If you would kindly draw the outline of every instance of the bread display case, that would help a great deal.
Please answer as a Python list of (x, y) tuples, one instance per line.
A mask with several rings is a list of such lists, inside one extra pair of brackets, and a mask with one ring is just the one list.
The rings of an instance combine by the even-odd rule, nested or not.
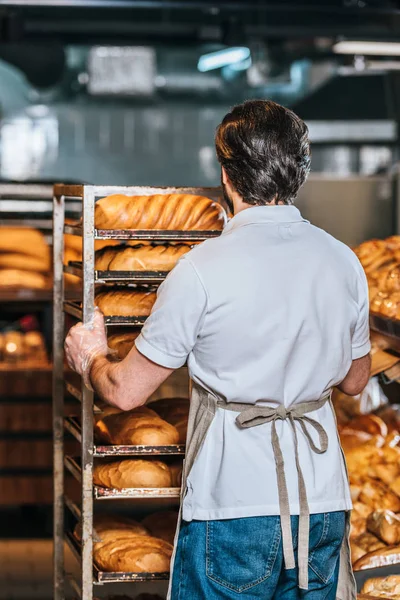
[[(104, 406), (74, 373), (64, 375), (64, 339), (67, 327), (77, 319), (85, 323), (91, 323), (96, 304), (104, 311), (110, 346), (120, 359), (127, 355), (155, 300), (155, 292), (179, 257), (193, 244), (219, 235), (226, 220), (225, 212), (220, 203), (220, 188), (171, 188), (84, 186), (65, 186), (60, 184), (54, 187), (53, 249), (54, 253), (53, 412), (54, 456), (54, 600), (63, 600), (65, 582), (63, 541), (67, 542), (80, 564), (80, 577), (71, 582), (78, 597), (93, 600), (93, 585), (120, 582), (166, 581), (169, 577), (167, 568), (172, 550), (170, 530), (166, 540), (156, 518), (142, 523), (147, 533), (137, 541), (130, 538), (132, 531), (124, 531), (119, 545), (112, 548), (116, 560), (113, 564), (103, 561), (111, 548), (100, 549), (101, 542), (107, 545), (104, 530), (98, 536), (96, 520), (100, 517), (99, 506), (113, 511), (114, 519), (120, 518), (119, 510), (129, 510), (129, 515), (153, 513), (161, 508), (161, 522), (165, 525), (177, 518), (188, 409), (188, 387), (183, 394), (186, 398), (167, 400), (156, 393), (147, 406), (126, 413)], [(82, 281), (80, 300), (70, 301), (65, 297), (65, 275), (77, 277)], [(75, 223), (65, 223), (65, 203), (73, 199), (82, 203), (82, 219)], [(64, 260), (64, 234), (79, 241), (81, 260)], [(80, 456), (66, 455), (64, 433), (70, 434), (79, 446)], [(80, 488), (80, 503), (65, 491), (68, 472)], [(152, 219), (132, 219), (136, 207), (150, 202), (154, 209), (148, 212)], [(80, 414), (65, 415), (65, 400), (71, 396), (80, 403)], [(157, 558), (152, 562), (144, 559), (147, 569), (135, 567), (136, 557), (148, 551)], [(71, 519), (80, 526), (78, 537), (70, 528)], [(125, 218), (126, 206), (129, 206), (129, 223)]]

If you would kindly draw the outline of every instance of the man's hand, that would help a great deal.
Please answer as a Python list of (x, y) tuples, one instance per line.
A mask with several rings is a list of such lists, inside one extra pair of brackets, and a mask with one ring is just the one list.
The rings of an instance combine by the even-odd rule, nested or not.
[(65, 342), (65, 351), (68, 364), (73, 370), (82, 375), (86, 386), (92, 389), (90, 382), (90, 371), (93, 360), (98, 356), (105, 356), (109, 353), (104, 322), (104, 318), (101, 312), (97, 309), (94, 314), (93, 324), (87, 325), (80, 323), (71, 328)]

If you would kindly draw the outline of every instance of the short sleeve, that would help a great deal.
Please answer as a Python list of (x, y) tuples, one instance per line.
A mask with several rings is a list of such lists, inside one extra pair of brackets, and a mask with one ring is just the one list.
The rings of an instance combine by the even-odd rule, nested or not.
[(358, 276), (357, 284), (359, 313), (352, 339), (352, 359), (355, 360), (367, 355), (371, 351), (369, 321), (369, 296), (367, 279), (361, 264), (358, 264), (357, 276)]
[(181, 367), (186, 361), (195, 344), (203, 323), (207, 306), (207, 294), (200, 278), (192, 262), (185, 257), (176, 266), (159, 288), (156, 301), (152, 311), (135, 343), (139, 352), (155, 363), (168, 368), (175, 369)]

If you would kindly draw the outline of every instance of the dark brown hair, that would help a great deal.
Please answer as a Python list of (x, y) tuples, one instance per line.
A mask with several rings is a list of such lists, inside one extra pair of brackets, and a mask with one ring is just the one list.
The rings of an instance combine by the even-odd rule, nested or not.
[(274, 200), (291, 204), (305, 181), (310, 170), (311, 155), (306, 124), (292, 111), (272, 101), (253, 100), (234, 107), (225, 117), (217, 129), (215, 142), (218, 160), (225, 169), (232, 185), (246, 203), (254, 205), (264, 205)]

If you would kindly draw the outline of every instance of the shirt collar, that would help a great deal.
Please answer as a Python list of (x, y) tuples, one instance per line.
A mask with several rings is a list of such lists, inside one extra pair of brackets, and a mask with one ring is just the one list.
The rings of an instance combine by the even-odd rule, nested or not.
[(263, 223), (283, 223), (308, 222), (302, 216), (300, 212), (295, 206), (289, 205), (275, 205), (273, 206), (257, 206), (245, 209), (230, 219), (230, 220), (224, 229), (224, 233), (245, 225)]

